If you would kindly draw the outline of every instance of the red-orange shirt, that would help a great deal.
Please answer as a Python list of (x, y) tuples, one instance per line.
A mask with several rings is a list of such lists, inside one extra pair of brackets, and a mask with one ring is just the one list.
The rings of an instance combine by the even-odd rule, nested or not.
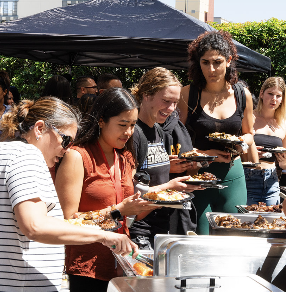
[[(84, 147), (71, 147), (80, 153), (83, 159), (84, 167), (84, 176), (83, 187), (78, 211), (82, 212), (94, 210), (99, 210), (107, 207), (116, 204), (116, 194), (114, 184), (110, 176), (108, 168), (101, 153), (99, 146), (95, 143)], [(66, 246), (66, 269), (68, 274), (81, 275), (107, 281), (117, 276), (115, 268), (115, 259), (110, 249), (99, 243), (79, 246)], [(127, 197), (134, 194), (134, 189), (132, 179), (132, 171), (135, 166), (134, 159), (129, 151), (125, 151), (123, 154), (119, 154), (119, 163), (121, 170), (121, 182), (123, 198)]]

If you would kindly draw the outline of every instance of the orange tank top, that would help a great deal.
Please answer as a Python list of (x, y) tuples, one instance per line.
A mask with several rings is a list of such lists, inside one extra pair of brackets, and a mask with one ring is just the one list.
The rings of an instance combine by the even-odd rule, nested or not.
[[(75, 146), (71, 148), (80, 153), (82, 157), (84, 166), (84, 178), (82, 192), (78, 211), (82, 212), (94, 210), (99, 210), (115, 204), (117, 199), (114, 183), (109, 173), (109, 169), (101, 152), (100, 146), (96, 143), (90, 144), (84, 147), (79, 147)], [(107, 281), (117, 276), (115, 266), (115, 259), (110, 249), (99, 243), (79, 246), (66, 246), (66, 270), (68, 274), (81, 275)], [(122, 199), (134, 194), (134, 189), (132, 179), (132, 172), (135, 167), (134, 159), (129, 151), (126, 151), (122, 154), (118, 154), (121, 172)]]

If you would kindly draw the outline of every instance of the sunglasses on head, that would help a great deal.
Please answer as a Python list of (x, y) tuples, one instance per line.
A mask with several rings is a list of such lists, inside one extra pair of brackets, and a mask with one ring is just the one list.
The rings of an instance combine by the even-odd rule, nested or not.
[(62, 133), (55, 127), (51, 125), (49, 125), (52, 129), (60, 135), (62, 139), (62, 143), (61, 144), (64, 149), (66, 149), (72, 146), (73, 142), (73, 140), (71, 136), (66, 135)]

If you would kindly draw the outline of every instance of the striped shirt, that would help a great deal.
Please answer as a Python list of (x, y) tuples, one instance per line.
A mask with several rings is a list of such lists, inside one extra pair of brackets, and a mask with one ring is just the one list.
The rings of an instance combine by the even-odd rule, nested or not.
[(63, 245), (49, 245), (36, 242), (29, 240), (20, 230), (13, 209), (18, 203), (35, 198), (40, 198), (47, 205), (48, 216), (56, 217), (63, 220), (63, 215), (49, 170), (42, 154), (40, 150), (33, 145), (24, 143), (19, 141), (13, 142), (4, 142), (0, 143), (0, 291), (27, 292), (56, 291), (60, 290), (64, 260), (64, 249)]

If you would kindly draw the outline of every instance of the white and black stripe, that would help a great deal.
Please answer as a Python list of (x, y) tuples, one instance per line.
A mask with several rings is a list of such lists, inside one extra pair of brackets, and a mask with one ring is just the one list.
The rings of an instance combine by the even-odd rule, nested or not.
[(34, 198), (39, 198), (47, 204), (48, 215), (62, 219), (63, 215), (48, 167), (40, 150), (32, 145), (21, 142), (2, 142), (0, 145), (0, 291), (27, 292), (56, 291), (60, 290), (64, 260), (64, 247), (61, 245), (48, 245), (32, 241), (22, 234), (18, 226), (13, 210), (16, 204)]

